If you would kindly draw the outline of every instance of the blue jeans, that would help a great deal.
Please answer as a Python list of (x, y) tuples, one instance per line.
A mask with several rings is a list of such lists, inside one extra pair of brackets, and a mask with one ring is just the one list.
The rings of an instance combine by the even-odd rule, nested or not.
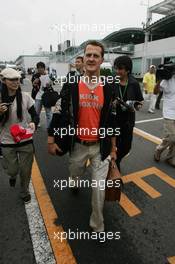
[[(52, 112), (51, 108), (44, 107), (46, 115), (46, 120), (47, 128), (48, 128), (52, 119)], [(36, 112), (40, 118), (40, 116), (41, 110), (43, 105), (42, 104), (42, 100), (38, 99), (36, 99), (35, 102), (35, 108)]]

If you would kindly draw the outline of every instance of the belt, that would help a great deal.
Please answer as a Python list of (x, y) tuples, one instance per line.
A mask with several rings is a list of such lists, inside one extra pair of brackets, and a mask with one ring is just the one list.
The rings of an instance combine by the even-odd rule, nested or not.
[(90, 141), (82, 140), (78, 138), (77, 137), (75, 141), (80, 144), (87, 146), (91, 146), (99, 143), (99, 139), (98, 141)]

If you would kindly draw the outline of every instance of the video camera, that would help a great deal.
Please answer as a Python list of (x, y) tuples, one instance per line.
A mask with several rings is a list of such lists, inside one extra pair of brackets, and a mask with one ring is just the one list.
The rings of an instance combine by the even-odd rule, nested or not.
[(158, 66), (158, 68), (156, 72), (156, 76), (157, 80), (164, 80), (162, 79), (168, 80), (172, 78), (172, 77), (175, 73), (175, 63), (165, 63), (167, 64), (162, 64)]

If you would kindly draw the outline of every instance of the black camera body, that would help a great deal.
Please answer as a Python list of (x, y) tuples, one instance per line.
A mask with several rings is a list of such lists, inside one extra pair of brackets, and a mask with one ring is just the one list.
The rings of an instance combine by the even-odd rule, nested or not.
[(157, 80), (168, 80), (172, 78), (172, 77), (175, 73), (175, 63), (166, 63), (168, 64), (163, 64), (159, 65), (157, 70), (156, 75)]
[(115, 116), (116, 112), (116, 106), (119, 105), (121, 106), (122, 110), (122, 111), (135, 112), (136, 109), (138, 111), (139, 110), (139, 106), (142, 106), (142, 103), (138, 101), (129, 100), (127, 101), (126, 102), (121, 99), (122, 98), (116, 97), (112, 104), (112, 112)]

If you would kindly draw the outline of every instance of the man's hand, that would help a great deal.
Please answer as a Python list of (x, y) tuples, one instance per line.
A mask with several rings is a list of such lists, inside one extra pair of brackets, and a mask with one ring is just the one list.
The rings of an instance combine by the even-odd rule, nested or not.
[(142, 108), (143, 104), (143, 102), (137, 102), (134, 104), (134, 108), (138, 111)]
[(52, 155), (56, 155), (57, 153), (57, 151), (61, 153), (62, 151), (58, 146), (56, 143), (48, 143), (48, 152)]
[(111, 150), (110, 155), (112, 161), (112, 159), (115, 160), (117, 159), (117, 151), (116, 142), (116, 138), (114, 135), (111, 139)]
[(117, 159), (117, 154), (116, 150), (112, 149), (110, 153), (111, 161), (112, 159), (115, 160)]

